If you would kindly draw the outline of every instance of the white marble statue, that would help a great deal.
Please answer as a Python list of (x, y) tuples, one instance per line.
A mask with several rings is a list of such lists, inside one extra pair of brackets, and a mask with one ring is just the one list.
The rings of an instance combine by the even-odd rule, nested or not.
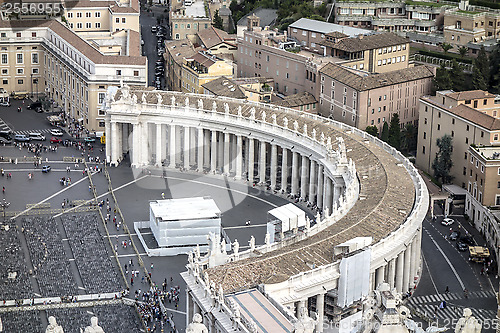
[(230, 113), (230, 111), (228, 103), (224, 103), (224, 111), (226, 115), (229, 115)]
[(226, 242), (224, 238), (223, 238), (221, 242), (221, 253), (225, 254), (227, 253), (226, 250)]
[(184, 104), (186, 108), (189, 108), (190, 104), (189, 106), (189, 99), (187, 96), (185, 99), (185, 103)]
[(306, 136), (308, 136), (308, 129), (307, 124), (304, 124), (303, 127), (303, 134)]
[(316, 129), (313, 128), (311, 132), (311, 136), (313, 140), (317, 140), (316, 139), (317, 134)]
[(63, 330), (63, 328), (59, 325), (57, 324), (56, 319), (55, 317), (51, 316), (48, 319), (49, 324), (46, 329), (45, 332), (46, 333), (64, 333)]
[(142, 105), (143, 104), (147, 104), (146, 93), (147, 92), (143, 92), (141, 98)]
[(207, 328), (202, 322), (203, 322), (203, 318), (202, 317), (199, 313), (195, 313), (193, 317), (192, 322), (188, 325), (186, 329), (186, 333), (208, 333), (208, 329)]
[(122, 92), (121, 99), (125, 101), (127, 101), (130, 97), (130, 92), (128, 86), (122, 86), (121, 91)]
[(219, 287), (217, 295), (218, 302), (221, 306), (224, 302), (224, 294), (223, 290), (222, 285), (219, 285)]
[(298, 132), (299, 128), (299, 125), (296, 119), (293, 123), (293, 128), (295, 132)]
[(338, 150), (340, 163), (347, 163), (346, 146), (343, 138), (341, 137), (337, 137), (337, 141), (339, 142), (338, 146)]
[(208, 236), (207, 234), (207, 238), (209, 245), (209, 256), (212, 255), (216, 254), (215, 234), (216, 233), (210, 232), (209, 232)]
[(320, 137), (320, 144), (324, 145), (325, 141), (325, 136), (324, 132), (321, 132)]
[(264, 242), (265, 240), (265, 244), (268, 248), (270, 245), (270, 236), (269, 232), (266, 232), (265, 238)]
[(191, 268), (194, 262), (194, 258), (193, 251), (189, 251), (191, 252), (188, 252), (188, 263)]
[(198, 261), (195, 261), (194, 264), (194, 275), (196, 276), (200, 276), (200, 266)]
[(265, 111), (264, 109), (261, 113), (261, 118), (263, 122), (267, 122), (266, 121), (267, 116)]
[(161, 94), (159, 92), (157, 95), (157, 105), (160, 106), (161, 106), (163, 102), (163, 98)]
[(171, 99), (171, 106), (175, 106), (176, 104), (176, 100), (174, 96), (172, 96)]
[(198, 108), (199, 110), (203, 110), (203, 101), (202, 99), (198, 99)]
[(300, 314), (299, 315), (297, 322), (294, 323), (294, 333), (313, 333), (316, 327), (318, 321), (316, 318), (316, 320), (310, 317), (307, 313), (307, 308), (303, 307)]
[(203, 274), (204, 282), (207, 288), (210, 288), (210, 280), (207, 272), (205, 270)]
[(233, 253), (236, 255), (238, 255), (239, 249), (239, 243), (237, 239), (235, 239), (232, 245), (233, 247)]
[(217, 112), (217, 105), (216, 101), (213, 101), (212, 106), (212, 110), (213, 112)]
[(273, 126), (276, 126), (277, 124), (277, 118), (276, 114), (273, 113), (271, 117), (272, 118), (272, 122)]
[(237, 113), (240, 118), (242, 115), (242, 107), (240, 106), (238, 106), (238, 113)]
[(255, 120), (255, 117), (256, 111), (254, 107), (252, 107), (250, 111), (250, 119)]
[(329, 209), (330, 208), (326, 207), (324, 209), (324, 215), (325, 217), (329, 217)]
[(250, 237), (249, 244), (251, 253), (252, 252), (255, 250), (255, 239), (253, 235)]
[(319, 211), (318, 211), (315, 217), (316, 223), (319, 224), (321, 223), (321, 215)]
[(283, 127), (287, 129), (288, 129), (288, 122), (289, 122), (287, 117), (284, 117), (283, 122)]
[(305, 225), (307, 231), (308, 230), (310, 229), (310, 220), (308, 216), (306, 216), (306, 227)]
[(472, 312), (469, 308), (465, 308), (463, 311), (463, 317), (459, 319), (457, 324), (455, 328), (455, 333), (480, 333), (482, 328), (482, 326), (480, 322), (473, 316), (472, 317)]
[(138, 99), (136, 94), (133, 94), (132, 97), (132, 104), (137, 104), (137, 101)]
[(86, 327), (85, 330), (79, 330), (83, 333), (104, 333), (104, 331), (98, 324), (98, 318), (94, 316), (95, 317), (91, 317), (91, 325)]
[(198, 260), (199, 260), (201, 256), (200, 247), (198, 243), (195, 250), (195, 259)]

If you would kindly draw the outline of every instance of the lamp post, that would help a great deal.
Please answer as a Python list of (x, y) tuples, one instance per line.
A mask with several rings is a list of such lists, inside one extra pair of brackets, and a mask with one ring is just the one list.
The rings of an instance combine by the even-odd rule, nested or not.
[(30, 76), (31, 92), (31, 96), (33, 99), (33, 73), (31, 73)]
[(39, 100), (38, 85), (38, 78), (35, 78), (33, 81), (33, 82), (36, 86), (37, 100)]
[(4, 197), (3, 199), (0, 203), (0, 207), (2, 208), (3, 214), (3, 220), (5, 220), (5, 211), (10, 205), (10, 203), (5, 201), (7, 200)]

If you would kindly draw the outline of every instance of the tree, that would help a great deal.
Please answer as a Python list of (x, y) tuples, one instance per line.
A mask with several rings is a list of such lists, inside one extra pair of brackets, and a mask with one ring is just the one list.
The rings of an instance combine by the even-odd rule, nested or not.
[(447, 53), (449, 50), (453, 48), (453, 46), (451, 44), (447, 43), (443, 43), (440, 45), (444, 52)]
[(500, 40), (490, 54), (489, 61), (490, 66), (489, 77), (489, 91), (495, 93), (500, 93)]
[(417, 147), (417, 131), (414, 125), (411, 122), (406, 124), (402, 131), (401, 136), (402, 137), (401, 144), (401, 150), (408, 153), (411, 152), (415, 151)]
[(454, 59), (453, 61), (452, 59), (452, 67), (450, 73), (450, 75), (452, 83), (452, 89), (455, 91), (462, 91), (465, 89), (465, 85), (466, 83), (464, 77), (463, 69), (461, 65)]
[(447, 90), (452, 88), (452, 82), (449, 70), (443, 65), (441, 65), (436, 71), (436, 75), (433, 79), (433, 89), (434, 91)]
[(466, 46), (460, 46), (458, 50), (460, 55), (462, 56), (460, 57), (465, 57), (468, 51), (468, 47)]
[(390, 124), (388, 132), (388, 140), (387, 142), (393, 147), (399, 150), (400, 149), (401, 141), (401, 137), (400, 124), (399, 117), (398, 113), (393, 113), (390, 122)]
[(367, 133), (375, 137), (378, 137), (378, 127), (376, 126), (367, 126), (365, 130)]
[(474, 64), (472, 76), (473, 88), (483, 90), (488, 90), (489, 76), (490, 65), (488, 57), (483, 45), (480, 50), (476, 59), (474, 59), (473, 66)]
[(387, 122), (384, 122), (381, 134), (381, 137), (380, 137), (382, 141), (387, 142), (389, 138), (389, 127)]
[(453, 165), (452, 158), (451, 159), (452, 151), (452, 137), (446, 133), (443, 137), (437, 139), (436, 143), (439, 149), (434, 160), (432, 164), (432, 170), (433, 168), (435, 178), (439, 181), (440, 179), (443, 184), (450, 183), (453, 177), (449, 175), (450, 170)]
[(223, 25), (223, 21), (219, 14), (219, 10), (216, 10), (213, 17), (213, 21), (212, 24), (215, 28), (223, 30), (224, 29)]

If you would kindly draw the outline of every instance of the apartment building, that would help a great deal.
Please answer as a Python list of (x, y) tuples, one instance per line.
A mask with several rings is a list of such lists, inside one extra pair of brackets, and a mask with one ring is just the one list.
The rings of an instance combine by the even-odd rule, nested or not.
[(181, 91), (182, 87), (182, 68), (184, 64), (185, 58), (192, 55), (196, 52), (193, 45), (189, 39), (185, 39), (181, 40), (169, 40), (165, 41), (165, 51), (164, 56), (166, 68), (165, 75), (166, 86), (168, 90)]
[(114, 32), (122, 30), (132, 30), (140, 33), (140, 28), (139, 19), (140, 13), (138, 0), (120, 1), (109, 1), (99, 0), (97, 1), (87, 0), (75, 1), (64, 10), (64, 15), (71, 29), (77, 33), (108, 32)]
[(211, 26), (209, 28), (201, 30), (196, 35), (198, 44), (212, 54), (215, 54), (234, 59), (234, 57), (237, 51), (236, 36), (232, 36), (224, 31)]
[(409, 40), (392, 33), (382, 33), (367, 35), (366, 36), (361, 34), (356, 37), (342, 37), (336, 32), (332, 33), (327, 33), (325, 39), (321, 44), (325, 49), (325, 54), (342, 59), (342, 61), (336, 63), (355, 69), (364, 70), (373, 73), (379, 73), (388, 72), (409, 67)]
[(2, 74), (0, 88), (10, 93), (23, 91), (38, 94), (44, 93), (62, 106), (66, 115), (78, 120), (90, 131), (104, 131), (104, 111), (100, 111), (108, 86), (124, 83), (132, 85), (147, 85), (147, 58), (140, 56), (140, 39), (137, 33), (130, 34), (126, 55), (105, 55), (63, 24), (55, 20), (19, 20), (17, 21), (0, 21), (0, 70)]
[(371, 31), (364, 29), (349, 27), (331, 23), (304, 18), (302, 18), (289, 25), (288, 30), (288, 35), (290, 39), (295, 41), (300, 45), (302, 49), (325, 55), (325, 48), (322, 46), (326, 39), (326, 35), (330, 33), (340, 33), (347, 37), (355, 37), (361, 35), (371, 34)]
[(303, 111), (311, 113), (317, 113), (317, 109), (318, 103), (315, 97), (311, 94), (307, 92), (296, 94), (284, 97), (284, 98), (272, 103), (274, 104), (285, 107), (294, 109), (299, 111)]
[(477, 6), (473, 6), (469, 5), (469, 1), (461, 0), (459, 7), (447, 10), (444, 16), (444, 20), (443, 35), (446, 42), (458, 47), (466, 45), (470, 43), (479, 43), (489, 39), (495, 40), (500, 38), (500, 10)]
[(419, 167), (426, 172), (433, 175), (432, 164), (438, 150), (436, 140), (447, 134), (453, 138), (453, 150), (452, 157), (453, 165), (450, 171), (454, 183), (466, 189), (471, 193), (475, 182), (479, 187), (474, 197), (484, 196), (484, 182), (480, 181), (482, 172), (478, 169), (469, 167), (470, 161), (475, 162), (469, 151), (471, 145), (481, 146), (500, 146), (500, 121), (498, 117), (500, 110), (500, 104), (495, 100), (496, 96), (484, 91), (476, 90), (463, 92), (443, 91), (437, 92), (435, 96), (425, 96), (420, 99), (419, 108), (419, 127), (417, 157), (416, 162)]
[(223, 76), (231, 78), (233, 77), (233, 66), (231, 62), (218, 57), (216, 55), (212, 55), (205, 51), (199, 51), (185, 58), (182, 68), (181, 85), (181, 91), (202, 94), (204, 91), (202, 85), (208, 82)]
[(192, 43), (196, 43), (196, 34), (202, 30), (210, 28), (213, 21), (206, 9), (203, 1), (199, 0), (195, 0), (190, 6), (185, 6), (181, 7), (176, 11), (170, 11), (169, 22), (170, 26), (171, 38), (176, 40), (185, 39), (190, 39)]
[(376, 30), (377, 31), (381, 30), (395, 32), (401, 32), (414, 31), (422, 33), (428, 33), (437, 31), (443, 24), (443, 20), (446, 9), (456, 7), (458, 4), (447, 1), (392, 1), (373, 1), (358, 0), (354, 1), (336, 1), (334, 4), (335, 22), (345, 26)]
[(432, 79), (435, 73), (435, 68), (428, 66), (416, 66), (379, 74), (371, 74), (351, 69), (330, 62), (319, 70), (320, 89), (319, 94), (319, 114), (340, 121), (363, 130), (368, 126), (377, 126), (380, 132), (385, 121), (389, 122), (392, 114), (398, 113), (402, 127), (409, 122), (417, 126), (419, 117), (418, 112), (418, 98), (431, 93)]

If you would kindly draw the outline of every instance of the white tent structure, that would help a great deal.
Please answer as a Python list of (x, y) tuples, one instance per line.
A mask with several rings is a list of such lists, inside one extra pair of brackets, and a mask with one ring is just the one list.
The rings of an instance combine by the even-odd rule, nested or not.
[(281, 235), (299, 228), (301, 227), (305, 227), (306, 223), (306, 216), (304, 211), (293, 204), (291, 203), (268, 211), (268, 215), (267, 230), (270, 236), (270, 241), (271, 243), (275, 242), (278, 238), (281, 239)]

